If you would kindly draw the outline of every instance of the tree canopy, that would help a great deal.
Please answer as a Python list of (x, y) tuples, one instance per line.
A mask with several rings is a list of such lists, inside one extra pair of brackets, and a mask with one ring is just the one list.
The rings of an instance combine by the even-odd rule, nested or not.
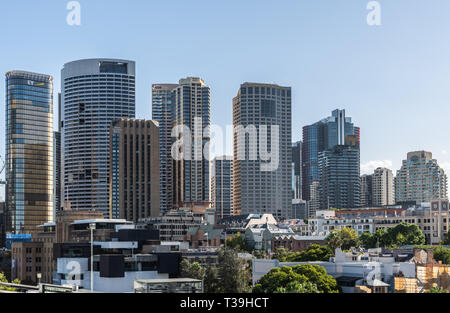
[(428, 293), (446, 293), (444, 294), (450, 293), (449, 291), (445, 290), (441, 287), (434, 286), (432, 287), (431, 287), (429, 291), (425, 292)]
[(247, 243), (244, 236), (240, 233), (237, 233), (236, 235), (230, 238), (227, 238), (226, 243), (227, 248), (236, 249), (242, 251), (251, 252), (252, 250)]
[(450, 245), (450, 230), (446, 233), (448, 234), (445, 234), (443, 242), (444, 245)]
[(273, 268), (259, 280), (253, 290), (254, 293), (335, 293), (339, 292), (339, 288), (335, 279), (328, 275), (323, 267), (318, 265), (303, 264), (290, 267), (284, 266), (280, 268)]
[(321, 246), (317, 244), (312, 244), (304, 250), (300, 252), (292, 252), (284, 248), (278, 248), (273, 255), (272, 259), (277, 259), (281, 262), (299, 262), (320, 261), (329, 261), (330, 257), (333, 257), (333, 254), (330, 248), (326, 246)]
[(181, 263), (181, 276), (184, 278), (190, 278), (194, 279), (203, 280), (205, 275), (205, 269), (197, 262), (192, 262), (192, 263), (188, 260), (187, 259), (183, 259)]
[(185, 278), (190, 278), (203, 280), (204, 284), (204, 291), (207, 293), (244, 293), (250, 291), (251, 275), (249, 268), (249, 264), (244, 260), (239, 258), (237, 254), (238, 250), (229, 248), (218, 249), (218, 258), (219, 264), (216, 266), (209, 265), (203, 266), (197, 262), (191, 262), (184, 258), (181, 264), (181, 276)]
[[(0, 282), (4, 283), (8, 283), (8, 281), (4, 273), (2, 272), (0, 272)], [(13, 291), (15, 291), (15, 288), (9, 287), (4, 286), (0, 285), (0, 290)], [(16, 279), (11, 283), (18, 284), (22, 283), (21, 282), (20, 280)]]
[(433, 248), (434, 259), (437, 261), (442, 261), (443, 264), (450, 264), (450, 248), (447, 248), (440, 246)]
[(333, 230), (328, 236), (325, 240), (328, 247), (334, 252), (336, 248), (340, 248), (343, 250), (347, 250), (353, 247), (359, 247), (359, 238), (357, 233), (354, 229), (349, 227), (345, 227), (345, 228)]
[(218, 251), (219, 262), (218, 267), (218, 275), (220, 278), (220, 285), (219, 289), (221, 293), (242, 293), (249, 292), (250, 290), (251, 275), (248, 267), (249, 267), (248, 263), (244, 260), (239, 258), (237, 254), (238, 253), (236, 249), (224, 248)]
[(369, 248), (384, 247), (391, 247), (407, 245), (423, 245), (425, 242), (425, 236), (417, 225), (413, 224), (405, 223), (400, 223), (394, 227), (388, 228), (386, 232), (383, 228), (376, 231), (373, 235), (369, 233), (363, 233), (360, 237), (360, 241), (363, 247), (369, 249)]

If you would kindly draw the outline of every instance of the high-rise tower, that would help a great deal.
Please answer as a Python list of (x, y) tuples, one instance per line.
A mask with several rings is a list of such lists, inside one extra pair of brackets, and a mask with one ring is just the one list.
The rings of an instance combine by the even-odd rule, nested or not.
[(418, 205), (422, 202), (429, 202), (433, 200), (438, 200), (447, 199), (447, 176), (442, 168), (440, 168), (436, 160), (432, 158), (432, 153), (425, 151), (416, 151), (407, 153), (407, 159), (403, 161), (401, 168), (397, 171), (397, 175), (395, 178), (395, 196), (396, 202), (404, 202), (415, 201)]
[(302, 161), (302, 168), (303, 198), (306, 200), (311, 200), (310, 187), (313, 181), (319, 180), (318, 161), (318, 157), (319, 153), (325, 150), (330, 149), (338, 145), (344, 145), (347, 135), (355, 135), (358, 143), (360, 139), (360, 131), (359, 127), (355, 127), (352, 121), (351, 117), (347, 117), (344, 110), (337, 109), (333, 111), (331, 116), (323, 119), (311, 125), (303, 127)]
[(48, 75), (19, 71), (11, 71), (6, 74), (6, 180), (7, 184), (6, 195), (8, 226), (9, 231), (17, 233), (37, 231), (37, 226), (54, 220), (53, 178), (53, 78)]
[(133, 61), (110, 59), (87, 59), (66, 63), (61, 73), (62, 129), (64, 198), (66, 207), (83, 210), (101, 210), (106, 218), (109, 214), (109, 133), (111, 122), (121, 118), (135, 118), (135, 65)]
[[(211, 109), (210, 96), (210, 87), (207, 86), (202, 79), (194, 77), (190, 77), (180, 80), (178, 85), (174, 90), (174, 119), (173, 126), (186, 127), (190, 133), (190, 147), (186, 144), (182, 153), (182, 160), (174, 160), (173, 175), (174, 179), (173, 184), (174, 191), (173, 196), (174, 207), (180, 207), (182, 203), (203, 202), (210, 202), (210, 160), (206, 158), (203, 148), (210, 141), (210, 137), (209, 133), (203, 131), (205, 127), (210, 126), (210, 113)], [(183, 133), (183, 136), (188, 135)]]
[[(243, 83), (240, 88), (237, 95), (233, 100), (233, 125), (235, 129), (234, 138), (234, 156), (233, 167), (234, 185), (233, 206), (235, 211), (242, 214), (255, 213), (271, 213), (277, 218), (290, 218), (292, 214), (292, 147), (291, 88), (271, 84)], [(243, 130), (243, 137), (236, 131), (239, 127)]]
[(159, 123), (160, 145), (160, 210), (164, 213), (173, 208), (173, 159), (171, 153), (171, 148), (173, 143), (173, 139), (171, 135), (172, 129), (174, 122), (174, 114), (175, 96), (174, 89), (179, 85), (175, 84), (154, 84), (152, 87), (152, 119)]

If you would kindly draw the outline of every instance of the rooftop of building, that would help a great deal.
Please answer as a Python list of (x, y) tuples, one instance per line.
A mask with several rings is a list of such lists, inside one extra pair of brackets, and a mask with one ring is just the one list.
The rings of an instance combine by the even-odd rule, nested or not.
[(137, 282), (151, 284), (155, 284), (174, 283), (195, 283), (202, 282), (202, 280), (200, 280), (189, 278), (168, 278), (166, 279), (136, 279)]
[(72, 225), (89, 224), (95, 224), (99, 223), (110, 224), (134, 224), (124, 219), (87, 219), (85, 220), (78, 220), (73, 222)]
[(35, 77), (41, 79), (46, 79), (50, 81), (53, 81), (53, 77), (50, 75), (32, 72), (21, 70), (11, 70), (13, 71), (9, 71), (5, 74), (6, 78), (9, 78), (11, 76), (19, 76), (19, 75)]

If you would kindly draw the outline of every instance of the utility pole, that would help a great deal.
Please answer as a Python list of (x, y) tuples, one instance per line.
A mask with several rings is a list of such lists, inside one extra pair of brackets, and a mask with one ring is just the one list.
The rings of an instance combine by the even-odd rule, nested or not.
[(93, 293), (94, 289), (94, 272), (93, 263), (94, 265), (93, 259), (94, 255), (93, 254), (93, 232), (95, 228), (95, 223), (91, 223), (90, 225), (91, 237), (91, 293)]

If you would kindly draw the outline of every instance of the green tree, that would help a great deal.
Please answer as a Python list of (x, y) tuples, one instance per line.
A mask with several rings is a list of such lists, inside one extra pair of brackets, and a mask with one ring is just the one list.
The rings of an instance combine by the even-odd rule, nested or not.
[(230, 238), (227, 238), (226, 242), (226, 246), (229, 248), (234, 249), (238, 249), (236, 250), (251, 252), (252, 249), (249, 246), (246, 241), (244, 236), (240, 233), (237, 233), (236, 235)]
[(254, 250), (253, 252), (253, 256), (258, 259), (264, 259), (268, 258), (268, 253), (264, 250)]
[(316, 244), (312, 244), (304, 250), (296, 253), (288, 252), (284, 258), (285, 262), (299, 262), (322, 261), (329, 261), (330, 257), (333, 257), (333, 254), (331, 250), (328, 246), (321, 246)]
[[(287, 290), (289, 285), (293, 283), (297, 283), (302, 286), (306, 286), (305, 284), (309, 281), (307, 277), (303, 275), (300, 275), (293, 271), (292, 267), (284, 266), (280, 268), (274, 268), (272, 269), (260, 279), (253, 289), (253, 293), (269, 293), (282, 292)], [(311, 293), (318, 292), (316, 285), (312, 290), (306, 290), (305, 293)]]
[(254, 293), (286, 293), (290, 292), (299, 293), (337, 293), (339, 290), (336, 281), (329, 275), (328, 275), (323, 267), (316, 265), (303, 264), (291, 267), (273, 268), (259, 280), (253, 290)]
[(220, 278), (219, 291), (223, 293), (244, 293), (250, 291), (251, 278), (251, 274), (249, 269), (248, 264), (245, 260), (239, 258), (237, 254), (238, 250), (236, 249), (224, 248), (218, 250), (218, 275)]
[(425, 236), (417, 225), (402, 222), (394, 227), (388, 228), (387, 232), (384, 235), (383, 242), (385, 246), (389, 245), (391, 246), (414, 245), (421, 245), (425, 244)]
[(294, 255), (294, 253), (285, 248), (277, 248), (274, 253), (273, 252), (272, 259), (280, 260), (278, 261), (282, 262), (286, 262), (289, 259)]
[(448, 231), (446, 235), (445, 233), (444, 239), (442, 243), (444, 245), (450, 245), (450, 231)]
[[(4, 283), (8, 283), (8, 281), (4, 273), (2, 271), (0, 274), (0, 282)], [(13, 291), (15, 291), (15, 288), (9, 287), (4, 286), (0, 285), (0, 290)], [(20, 280), (16, 279), (11, 283), (18, 284), (22, 283), (21, 282)]]
[(298, 260), (299, 262), (320, 261), (329, 261), (330, 258), (334, 255), (330, 248), (326, 246), (321, 246), (316, 244), (312, 244), (303, 251), (301, 252), (299, 257)]
[(335, 279), (330, 275), (329, 276), (323, 266), (307, 264), (302, 265), (298, 265), (293, 267), (294, 272), (298, 274), (306, 276), (310, 282), (316, 285), (319, 291), (326, 293), (335, 293), (339, 291), (339, 288)]
[(205, 270), (198, 262), (194, 262), (192, 263), (188, 260), (187, 259), (183, 259), (181, 263), (181, 276), (184, 278), (189, 278), (201, 280), (204, 280), (205, 274)]
[(388, 234), (384, 228), (380, 229), (379, 229), (375, 232), (374, 237), (375, 248), (382, 247), (387, 247), (391, 245), (392, 245), (392, 243), (391, 239)]
[(431, 287), (429, 291), (425, 292), (428, 293), (450, 293), (449, 291), (444, 289), (441, 287), (434, 286), (432, 287)]
[(347, 250), (353, 247), (357, 247), (359, 244), (359, 238), (357, 232), (352, 228), (347, 227), (335, 230), (329, 234), (325, 241), (328, 247), (334, 252), (336, 248), (340, 248), (343, 250)]
[(434, 259), (437, 261), (442, 261), (443, 264), (450, 264), (450, 248), (447, 248), (440, 246), (433, 248)]
[(301, 284), (300, 283), (296, 281), (291, 281), (293, 282), (288, 283), (286, 287), (279, 287), (273, 292), (276, 293), (319, 293), (317, 286), (309, 282), (308, 282)]
[(219, 292), (219, 291), (220, 285), (219, 287), (220, 282), (218, 278), (218, 269), (214, 266), (208, 265), (205, 270), (204, 281), (204, 289), (205, 293), (215, 293)]
[(361, 246), (367, 249), (375, 248), (376, 246), (376, 237), (369, 232), (364, 232), (364, 233), (360, 235), (359, 239), (360, 243)]

